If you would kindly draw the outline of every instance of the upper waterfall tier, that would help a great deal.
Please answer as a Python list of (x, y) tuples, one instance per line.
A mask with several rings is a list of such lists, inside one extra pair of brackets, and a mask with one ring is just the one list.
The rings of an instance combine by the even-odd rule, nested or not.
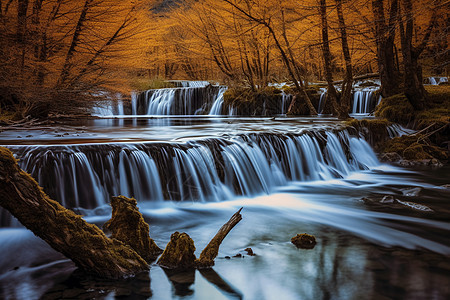
[(93, 108), (92, 115), (103, 117), (136, 115), (222, 115), (223, 95), (227, 88), (223, 86), (213, 85), (205, 81), (173, 81), (172, 84), (177, 87), (173, 88), (153, 89), (138, 93), (132, 93), (131, 98), (131, 102), (121, 99), (120, 95), (113, 99), (104, 101)]

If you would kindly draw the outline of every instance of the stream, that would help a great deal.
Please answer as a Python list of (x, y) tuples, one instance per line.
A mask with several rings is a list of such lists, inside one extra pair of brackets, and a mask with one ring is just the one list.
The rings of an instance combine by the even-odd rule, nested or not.
[[(125, 116), (58, 123), (54, 126), (0, 132), (0, 143), (13, 151), (23, 169), (32, 174), (50, 196), (67, 207), (84, 216), (85, 220), (100, 226), (111, 217), (108, 197), (120, 194), (137, 199), (139, 208), (150, 227), (150, 236), (163, 249), (174, 231), (187, 232), (195, 242), (197, 257), (222, 224), (241, 206), (243, 218), (222, 243), (214, 268), (210, 270), (171, 274), (153, 263), (149, 273), (121, 281), (95, 280), (79, 273), (74, 264), (24, 228), (7, 212), (0, 208), (0, 299), (7, 299), (274, 299), (450, 299), (450, 219), (450, 209), (449, 166), (438, 169), (407, 169), (380, 163), (370, 146), (360, 135), (345, 129), (336, 119), (328, 117), (305, 118), (263, 117), (182, 116)], [(289, 240), (298, 233), (314, 234), (318, 242), (313, 250), (297, 249)], [(252, 248), (255, 256), (248, 255), (245, 248)], [(392, 201), (382, 200), (386, 196), (393, 196)]]

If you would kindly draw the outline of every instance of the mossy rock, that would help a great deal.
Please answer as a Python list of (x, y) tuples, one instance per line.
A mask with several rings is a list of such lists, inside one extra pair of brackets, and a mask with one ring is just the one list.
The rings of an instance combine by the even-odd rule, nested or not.
[(298, 234), (294, 237), (291, 240), (291, 241), (297, 248), (308, 249), (312, 249), (314, 248), (316, 244), (316, 240), (314, 236), (304, 233), (302, 234)]
[(180, 271), (185, 270), (194, 269), (196, 266), (196, 257), (194, 253), (196, 249), (193, 241), (188, 234), (184, 233), (175, 232), (171, 236), (170, 240), (163, 253), (159, 259), (157, 263), (162, 267), (169, 269), (175, 269)]
[(354, 128), (359, 132), (363, 134), (368, 142), (374, 147), (376, 151), (383, 150), (385, 142), (389, 139), (389, 133), (387, 129), (392, 123), (385, 119), (364, 119), (360, 120), (354, 119), (349, 119), (351, 120), (345, 121), (345, 125)]
[(163, 252), (150, 237), (149, 234), (149, 225), (146, 223), (138, 209), (136, 200), (132, 198), (128, 198), (124, 196), (120, 196), (111, 198), (112, 214), (112, 218), (104, 224), (103, 228), (112, 232), (112, 237), (128, 245), (150, 264), (152, 262)]
[(281, 91), (275, 87), (267, 87), (255, 91), (249, 88), (231, 88), (226, 91), (224, 95), (224, 107), (233, 107), (238, 115), (251, 116), (270, 116), (281, 112)]
[(383, 98), (380, 103), (377, 107), (375, 111), (375, 116), (387, 119), (388, 121), (405, 125), (412, 121), (414, 117), (414, 109), (404, 94), (399, 94), (387, 98)]
[(442, 160), (448, 160), (448, 153), (443, 149), (432, 144), (426, 137), (420, 136), (406, 136), (398, 137), (394, 138), (386, 143), (384, 150), (385, 153), (393, 152), (397, 153), (406, 159), (411, 160), (415, 160), (432, 159), (434, 158)]

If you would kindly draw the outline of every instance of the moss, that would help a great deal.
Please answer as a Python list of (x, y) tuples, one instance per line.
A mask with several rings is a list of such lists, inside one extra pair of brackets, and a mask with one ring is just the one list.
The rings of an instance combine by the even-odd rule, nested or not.
[(361, 87), (379, 87), (379, 84), (376, 83), (372, 81), (368, 80), (369, 81), (365, 81), (362, 83), (358, 85)]
[(112, 197), (111, 203), (112, 209), (112, 218), (104, 224), (103, 228), (112, 232), (112, 238), (119, 240), (128, 245), (138, 253), (143, 258), (149, 263), (150, 263), (156, 259), (162, 251), (150, 237), (149, 234), (149, 226), (143, 218), (137, 207), (137, 203), (135, 199), (122, 196), (117, 197)]
[(191, 269), (195, 268), (195, 262), (196, 258), (194, 253), (196, 249), (193, 241), (188, 234), (184, 233), (174, 232), (171, 236), (170, 240), (165, 249), (163, 253), (157, 262), (160, 266), (168, 269), (185, 270)]
[(314, 236), (304, 233), (302, 234), (297, 234), (295, 237), (291, 238), (291, 242), (298, 248), (307, 249), (312, 249), (314, 248), (316, 244), (316, 240)]
[(236, 111), (238, 115), (245, 115), (249, 116), (260, 115), (273, 115), (280, 112), (279, 108), (281, 101), (281, 91), (275, 87), (268, 87), (254, 91), (249, 88), (231, 88), (226, 91), (224, 95), (224, 107), (233, 107)]
[(376, 151), (380, 151), (384, 148), (384, 144), (389, 138), (389, 134), (387, 129), (392, 123), (385, 119), (365, 119), (359, 120), (355, 119), (352, 119), (345, 121), (344, 125), (357, 129), (357, 131), (363, 133), (367, 141), (374, 147)]
[(85, 271), (101, 277), (114, 278), (124, 277), (148, 270), (148, 265), (134, 250), (117, 240), (107, 238), (103, 232), (96, 226), (88, 223), (72, 211), (65, 208), (57, 202), (49, 198), (33, 178), (19, 168), (12, 154), (8, 149), (0, 147), (0, 205), (9, 211), (26, 227), (56, 250), (73, 260), (76, 265)]
[(407, 136), (397, 137), (393, 139), (388, 141), (385, 147), (384, 152), (394, 152), (400, 155), (404, 158), (410, 160), (419, 160), (436, 158), (442, 160), (448, 159), (448, 153), (443, 149), (431, 144), (429, 140), (420, 134), (419, 136)]
[(404, 94), (399, 94), (387, 98), (383, 98), (380, 103), (377, 107), (375, 111), (375, 116), (387, 119), (388, 121), (405, 125), (409, 123), (414, 117), (414, 109)]

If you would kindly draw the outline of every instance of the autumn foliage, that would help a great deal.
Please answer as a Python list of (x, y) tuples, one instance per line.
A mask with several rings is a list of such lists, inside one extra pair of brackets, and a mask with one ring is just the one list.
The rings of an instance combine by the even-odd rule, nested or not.
[[(308, 101), (305, 91), (309, 82), (345, 79), (344, 83), (351, 87), (351, 77), (367, 73), (380, 73), (384, 97), (404, 91), (415, 107), (421, 108), (425, 93), (421, 86), (422, 73), (448, 75), (448, 11), (444, 0), (375, 0), (315, 0), (293, 1), (251, 0), (153, 0), (130, 1), (94, 0), (73, 1), (61, 0), (2, 0), (0, 5), (0, 103), (3, 110), (14, 109), (20, 112), (21, 116), (46, 114), (53, 111), (71, 113), (87, 107), (85, 100), (93, 95), (102, 96), (111, 89), (127, 91), (136, 86), (146, 86), (135, 83), (155, 79), (179, 79), (212, 80), (231, 85), (247, 87), (256, 90), (274, 82), (290, 82), (295, 85), (295, 91)], [(342, 115), (346, 114), (348, 100), (344, 100)], [(344, 86), (344, 97), (348, 98), (350, 90)]]

